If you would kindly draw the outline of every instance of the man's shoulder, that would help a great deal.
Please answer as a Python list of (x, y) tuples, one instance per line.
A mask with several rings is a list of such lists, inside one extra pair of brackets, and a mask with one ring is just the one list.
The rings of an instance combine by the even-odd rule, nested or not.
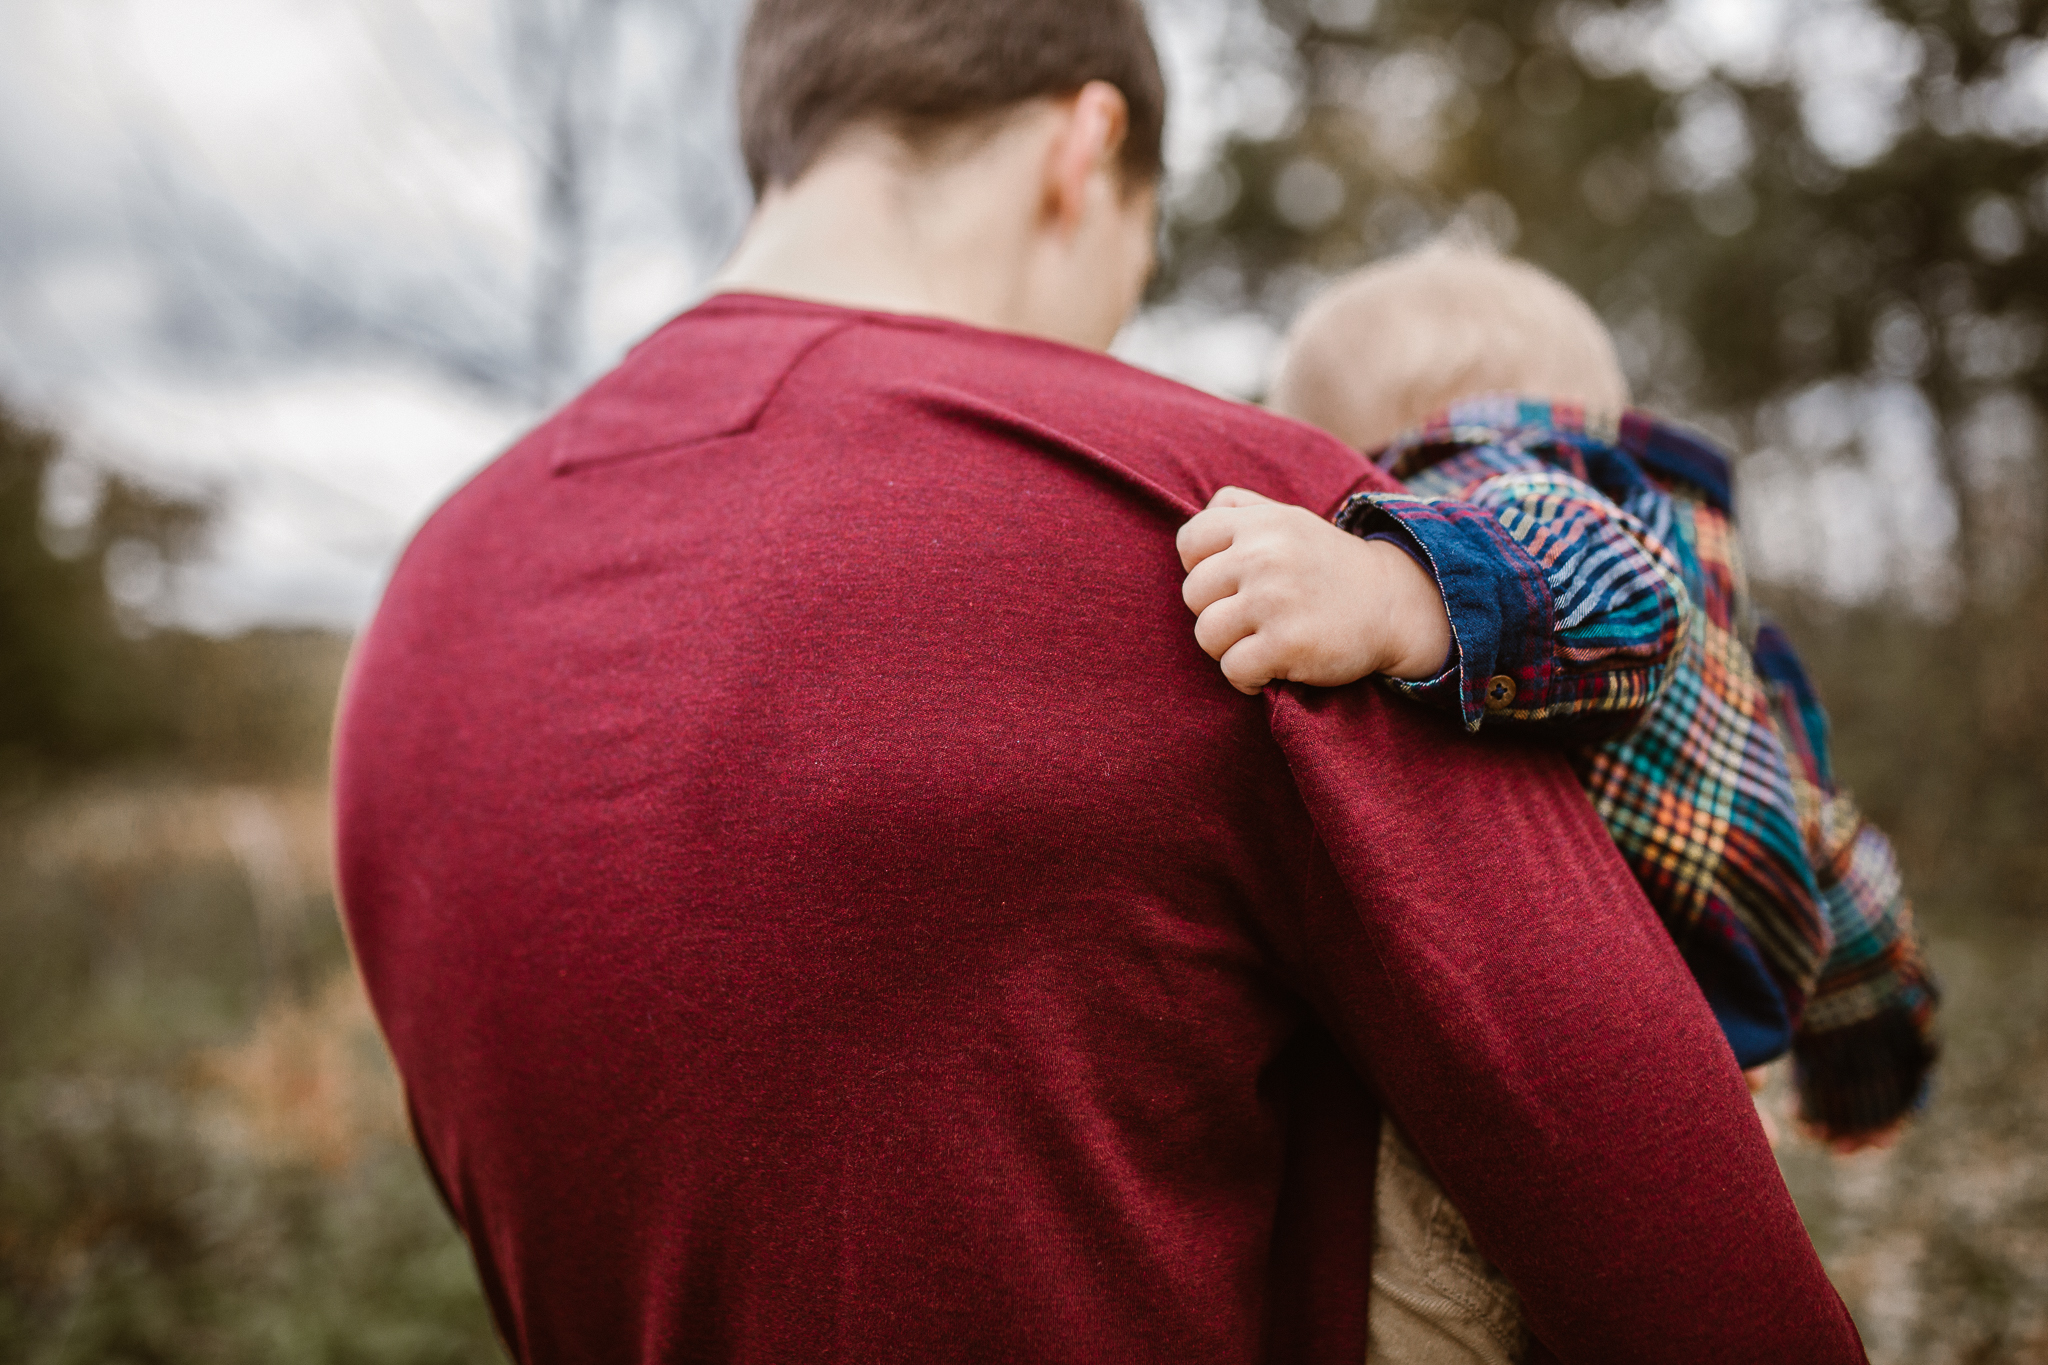
[(1361, 483), (1384, 481), (1360, 455), (1321, 431), (1254, 407), (1217, 397), (1098, 353), (1029, 336), (990, 331), (943, 320), (755, 300), (732, 301), (701, 311), (706, 322), (750, 311), (763, 329), (821, 329), (813, 346), (791, 347), (791, 377), (776, 401), (802, 402), (808, 378), (817, 379), (841, 401), (899, 403), (942, 421), (965, 422), (1022, 440), (1051, 439), (1096, 453), (1180, 501), (1198, 507), (1226, 483), (1249, 487), (1277, 498), (1330, 511)]
[(1146, 490), (1164, 508), (1183, 516), (1204, 505), (1218, 488), (1231, 484), (1330, 513), (1358, 488), (1395, 486), (1358, 454), (1321, 431), (1251, 406), (1215, 397), (1096, 352), (939, 319), (864, 311), (767, 296), (722, 294), (675, 318), (529, 436), (504, 464), (537, 473), (576, 474), (706, 442), (774, 435), (778, 430), (829, 435), (839, 457), (861, 439), (906, 448), (940, 439), (1061, 447)]

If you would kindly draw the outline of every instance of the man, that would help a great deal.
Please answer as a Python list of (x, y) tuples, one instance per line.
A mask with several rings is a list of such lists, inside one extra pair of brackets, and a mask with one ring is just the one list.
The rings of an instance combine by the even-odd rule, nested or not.
[[(1148, 273), (1163, 96), (1137, 0), (762, 0), (742, 52), (742, 137), (762, 203), (713, 300), (679, 319), (452, 499), (411, 546), (353, 666), (336, 756), (340, 875), (352, 934), (430, 1165), (469, 1239), (509, 1349), (521, 1362), (701, 1360), (1216, 1361), (1361, 1359), (1379, 1104), (1392, 1110), (1521, 1297), (1542, 1350), (1564, 1360), (1853, 1362), (1861, 1350), (1783, 1191), (1725, 1043), (1567, 770), (1550, 755), (1463, 745), (1453, 730), (1362, 688), (1240, 696), (1187, 635), (1174, 531), (1225, 483), (1326, 510), (1379, 476), (1316, 433), (1134, 372), (1101, 356)], [(1380, 557), (1394, 616), (1414, 581)]]

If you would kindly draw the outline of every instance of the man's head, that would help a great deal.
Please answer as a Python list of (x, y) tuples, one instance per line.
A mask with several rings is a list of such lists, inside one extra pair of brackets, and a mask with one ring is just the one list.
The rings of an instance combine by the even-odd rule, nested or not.
[(796, 182), (835, 138), (853, 127), (881, 124), (916, 146), (934, 146), (1036, 98), (1069, 96), (1096, 80), (1116, 88), (1126, 101), (1126, 125), (1118, 155), (1131, 189), (1150, 188), (1161, 175), (1165, 96), (1158, 63), (1139, 0), (757, 0), (742, 44), (739, 72), (740, 136), (747, 169), (757, 195)]
[(1323, 428), (1363, 451), (1377, 449), (1455, 401), (1482, 393), (1512, 392), (1614, 413), (1628, 404), (1629, 390), (1606, 328), (1578, 294), (1533, 265), (1478, 248), (1439, 243), (1356, 272), (1332, 287), (1305, 312), (1290, 333), (1272, 400), (1274, 409)]
[(748, 239), (720, 278), (723, 285), (941, 316), (1093, 346), (1107, 346), (1149, 274), (1162, 146), (1165, 91), (1139, 0), (757, 0), (740, 55), (740, 134), (745, 159), (760, 202)]

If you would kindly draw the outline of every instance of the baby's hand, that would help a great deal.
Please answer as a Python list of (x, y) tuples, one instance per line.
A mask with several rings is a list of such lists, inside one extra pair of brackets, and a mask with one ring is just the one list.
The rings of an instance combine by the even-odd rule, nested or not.
[(1444, 668), (1453, 640), (1442, 596), (1430, 575), (1397, 545), (1361, 540), (1304, 508), (1279, 503), (1247, 490), (1226, 487), (1180, 529), (1177, 542), (1185, 570), (1184, 601), (1197, 614), (1196, 639), (1238, 690), (1254, 695), (1268, 682), (1282, 679), (1323, 686), (1344, 685), (1377, 672), (1408, 680), (1432, 677)]

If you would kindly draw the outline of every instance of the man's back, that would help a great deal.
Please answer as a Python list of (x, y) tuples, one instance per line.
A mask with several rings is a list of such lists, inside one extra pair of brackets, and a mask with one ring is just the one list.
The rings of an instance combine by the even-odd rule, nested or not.
[[(1195, 647), (1178, 606), (1173, 527), (1226, 480), (1321, 509), (1375, 475), (1335, 443), (1064, 347), (955, 326), (755, 298), (722, 298), (684, 317), (450, 502), (410, 550), (353, 671), (338, 764), (343, 889), (359, 954), (406, 1083), (424, 1149), (473, 1243), (508, 1340), (521, 1360), (1356, 1358), (1372, 1130), (1349, 1083), (1312, 1060), (1325, 1027), (1386, 1094), (1485, 1242), (1539, 1232), (1549, 1245), (1490, 1247), (1559, 1341), (1602, 1319), (1599, 1293), (1638, 1294), (1683, 1276), (1649, 1270), (1588, 1290), (1589, 1248), (1654, 1233), (1663, 1211), (1586, 1209), (1588, 1137), (1560, 1097), (1636, 1096), (1646, 1065), (1729, 1071), (1707, 1017), (1562, 766), (1525, 754), (1484, 761), (1447, 732), (1356, 689), (1303, 701), (1236, 695)], [(1784, 1193), (1676, 1190), (1671, 1200), (1750, 1275), (1839, 1313), (1802, 1244), (1788, 1249)], [(1701, 1116), (1618, 1121), (1619, 1198), (1732, 1150), (1730, 1173), (1769, 1170), (1705, 1100)], [(1557, 1014), (1575, 954), (1594, 949), (1650, 997), (1582, 1026)]]

